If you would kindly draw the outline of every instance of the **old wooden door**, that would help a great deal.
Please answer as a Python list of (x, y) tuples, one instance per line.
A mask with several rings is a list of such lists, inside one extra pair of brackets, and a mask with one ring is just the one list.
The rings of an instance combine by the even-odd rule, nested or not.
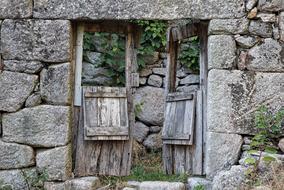
[[(205, 138), (206, 120), (205, 116), (206, 108), (206, 96), (207, 70), (206, 66), (207, 58), (206, 48), (207, 36), (207, 25), (202, 23), (197, 23), (178, 26), (173, 26), (168, 29), (167, 36), (167, 55), (168, 53), (167, 76), (165, 106), (165, 119), (162, 133), (163, 145), (163, 160), (166, 173), (171, 174), (177, 174), (186, 173), (196, 175), (204, 175), (204, 161), (205, 157), (204, 152), (205, 145), (204, 136)], [(176, 92), (175, 86), (176, 84), (176, 73), (179, 44), (183, 40), (194, 36), (199, 36), (201, 49), (200, 54), (200, 89), (192, 92)]]
[[(130, 175), (132, 148), (132, 143), (131, 126), (133, 126), (134, 118), (133, 95), (137, 86), (138, 76), (136, 72), (137, 68), (136, 62), (135, 39), (135, 29), (132, 24), (122, 23), (116, 23), (105, 21), (100, 23), (85, 24), (78, 27), (77, 41), (77, 56), (82, 54), (81, 50), (78, 46), (82, 45), (82, 31), (118, 33), (125, 34), (126, 38), (126, 54), (125, 59), (126, 87), (120, 87), (85, 86), (81, 86), (81, 82), (76, 81), (75, 98), (75, 105), (79, 106), (74, 109), (75, 126), (74, 127), (74, 147), (73, 151), (74, 171), (75, 176), (105, 175), (120, 176)], [(83, 59), (77, 57), (76, 73), (80, 73), (77, 68), (80, 68), (80, 62)], [(76, 76), (76, 80), (80, 80), (80, 77)]]

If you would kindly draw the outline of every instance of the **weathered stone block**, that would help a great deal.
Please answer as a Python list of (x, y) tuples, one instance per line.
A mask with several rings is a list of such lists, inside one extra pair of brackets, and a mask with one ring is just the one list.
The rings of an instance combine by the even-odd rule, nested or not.
[(30, 75), (22, 73), (18, 73), (6, 71), (3, 71), (0, 75), (0, 111), (13, 112), (18, 110), (21, 108), (25, 101), (32, 92), (37, 82), (38, 78), (36, 75)]
[(190, 74), (192, 75), (189, 75), (186, 77), (180, 80), (180, 84), (183, 85), (190, 85), (199, 84), (200, 80), (200, 76), (198, 75)]
[(6, 143), (0, 140), (0, 169), (13, 169), (31, 166), (35, 164), (34, 153), (33, 149), (30, 147), (29, 146), (12, 143)]
[(283, 0), (259, 0), (258, 5), (258, 9), (262, 11), (266, 11), (275, 12), (282, 10), (284, 10), (284, 4)]
[(72, 171), (72, 158), (71, 147), (69, 144), (68, 146), (55, 148), (47, 150), (40, 150), (37, 152), (36, 159), (37, 167), (41, 169), (45, 169), (48, 175), (48, 180), (64, 181), (70, 177), (71, 177)]
[(45, 182), (44, 185), (44, 190), (67, 190), (65, 187), (65, 183), (63, 182)]
[(275, 14), (267, 13), (261, 13), (257, 14), (256, 18), (260, 18), (262, 21), (263, 22), (271, 22), (272, 23), (276, 22), (276, 15)]
[(280, 35), (280, 39), (283, 43), (284, 41), (284, 12), (281, 12), (279, 16), (279, 23)]
[(245, 13), (245, 4), (243, 0), (233, 0), (221, 1), (217, 0), (199, 1), (191, 1), (183, 0), (175, 2), (174, 4), (169, 0), (160, 1), (156, 0), (142, 2), (138, 0), (116, 1), (109, 0), (107, 1), (103, 0), (89, 1), (83, 0), (79, 1), (75, 0), (63, 1), (54, 1), (38, 0), (34, 2), (34, 18), (53, 18), (76, 19), (80, 18), (99, 19), (163, 19), (167, 20), (183, 18), (203, 18), (201, 19), (219, 18), (242, 17)]
[(242, 19), (214, 19), (210, 21), (209, 28), (209, 34), (244, 34), (248, 32), (249, 20), (245, 18), (240, 18)]
[(24, 190), (28, 189), (28, 184), (27, 184), (24, 176), (21, 170), (0, 170), (0, 180), (3, 181), (3, 184), (11, 187), (12, 189), (13, 190)]
[(63, 63), (65, 64), (53, 65), (48, 67), (47, 69), (43, 69), (40, 75), (40, 90), (41, 96), (46, 102), (54, 104), (65, 104), (63, 105), (71, 104), (71, 68), (70, 63)]
[(157, 150), (162, 148), (162, 136), (161, 131), (160, 133), (156, 133), (148, 135), (148, 137), (144, 140), (143, 145), (147, 148), (153, 150)]
[(135, 122), (135, 124), (133, 130), (133, 136), (135, 140), (141, 143), (145, 138), (148, 135), (149, 129), (150, 128), (141, 122)]
[(250, 48), (254, 46), (259, 40), (255, 37), (247, 36), (243, 36), (237, 35), (236, 34), (235, 39), (238, 45), (244, 48)]
[(273, 111), (279, 110), (280, 108), (284, 106), (283, 96), (284, 73), (259, 73), (240, 71), (210, 70), (208, 78), (208, 127), (209, 131), (229, 133), (247, 134), (251, 134), (255, 132), (254, 123), (254, 114), (260, 105), (266, 105)]
[(32, 74), (37, 73), (42, 69), (44, 65), (41, 62), (37, 61), (26, 61), (20, 60), (22, 61), (14, 60), (4, 60), (3, 65), (4, 63), (4, 70), (6, 70), (16, 72), (22, 72)]
[(209, 132), (207, 133), (206, 162), (206, 174), (208, 178), (213, 178), (218, 172), (229, 168), (236, 163), (237, 163), (241, 149), (241, 148), (243, 141), (241, 136), (236, 134), (232, 134), (218, 133)]
[(204, 187), (205, 189), (206, 190), (211, 190), (212, 182), (204, 178), (198, 177), (189, 177), (188, 180), (188, 184), (189, 190), (193, 190), (198, 188), (199, 185), (200, 187), (200, 185)]
[(3, 140), (7, 142), (14, 142), (31, 145), (37, 147), (50, 147), (61, 146), (65, 145), (69, 142), (70, 138), (70, 125), (69, 127), (70, 108), (65, 106), (55, 106), (44, 105), (31, 108), (26, 108), (18, 112), (9, 114), (4, 114), (2, 119), (3, 131)]
[(147, 124), (156, 125), (163, 125), (164, 113), (164, 91), (162, 88), (158, 88), (146, 86), (147, 87), (138, 88), (135, 95), (134, 100), (134, 105), (141, 105), (142, 111), (137, 114), (137, 118), (141, 121)]
[(153, 73), (164, 77), (166, 74), (166, 68), (153, 68)]
[(100, 185), (100, 182), (98, 177), (81, 177), (83, 178), (78, 178), (70, 180), (65, 182), (65, 186), (66, 190), (88, 190), (99, 189)]
[(208, 43), (208, 65), (209, 69), (230, 69), (234, 67), (235, 66), (236, 54), (236, 45), (235, 41), (233, 37), (228, 35), (217, 35), (215, 36), (209, 36)]
[(139, 186), (139, 190), (184, 190), (186, 189), (185, 184), (184, 184), (180, 182), (171, 182), (153, 181), (144, 181), (146, 182), (142, 182)]
[(273, 28), (272, 27), (271, 23), (266, 23), (259, 20), (252, 20), (250, 23), (249, 30), (250, 34), (260, 36), (265, 38), (269, 38), (272, 37)]
[(161, 87), (163, 83), (163, 79), (159, 76), (157, 75), (151, 75), (148, 79), (148, 83), (150, 86)]
[(253, 47), (253, 48), (248, 51), (248, 62), (246, 67), (248, 70), (257, 71), (262, 71), (279, 72), (284, 71), (284, 61), (281, 61), (281, 57), (280, 57), (282, 50), (282, 46), (275, 40), (271, 38), (268, 38), (264, 39), (263, 43), (258, 46)]
[(71, 26), (70, 21), (64, 20), (34, 20), (30, 19), (24, 20), (11, 20), (7, 19), (3, 21), (1, 28), (1, 45), (4, 59), (29, 60), (38, 60), (46, 62), (65, 62), (71, 60)]
[(25, 103), (25, 107), (32, 107), (40, 105), (42, 102), (41, 95), (37, 92), (35, 93), (34, 93), (28, 97)]
[(1, 0), (0, 3), (0, 19), (15, 18), (27, 18), (32, 16), (33, 2), (32, 0), (12, 0), (14, 1), (8, 0)]
[(213, 184), (212, 190), (238, 190), (243, 188), (246, 183), (246, 174), (247, 168), (239, 165), (237, 166), (232, 166), (232, 168), (228, 171), (223, 171), (217, 174), (212, 182)]
[(257, 3), (258, 0), (248, 0), (246, 4), (246, 10), (249, 11), (255, 7)]

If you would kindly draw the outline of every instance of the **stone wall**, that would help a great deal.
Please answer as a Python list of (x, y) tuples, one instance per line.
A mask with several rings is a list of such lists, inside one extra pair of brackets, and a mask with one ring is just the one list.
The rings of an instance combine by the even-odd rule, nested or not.
[[(230, 169), (232, 165), (238, 164), (241, 154), (241, 149), (243, 142), (243, 137), (252, 135), (256, 132), (254, 127), (254, 114), (260, 105), (266, 105), (272, 112), (284, 107), (284, 71), (283, 36), (284, 12), (281, 12), (281, 1), (261, 1), (249, 0), (246, 5), (247, 16), (239, 19), (212, 19), (209, 24), (208, 55), (208, 64), (209, 68), (208, 79), (208, 120), (207, 149), (207, 158), (206, 171), (207, 177), (212, 178), (220, 171)], [(221, 175), (232, 175), (228, 172), (222, 173), (216, 179), (218, 183), (225, 179)], [(215, 189), (222, 189), (222, 186), (217, 185)], [(233, 179), (229, 177), (223, 184)], [(241, 170), (234, 168), (234, 173)], [(234, 185), (241, 185), (237, 183)]]
[[(229, 0), (225, 1), (213, 0), (196, 1), (180, 0), (173, 3), (169, 1), (148, 0), (140, 1), (135, 0), (103, 1), (99, 0), (91, 1), (63, 0), (59, 1), (43, 0), (0, 0), (0, 43), (1, 48), (0, 96), (0, 179), (7, 183), (12, 184), (15, 190), (28, 189), (23, 173), (45, 168), (49, 175), (49, 180), (58, 181), (63, 181), (71, 177), (71, 150), (70, 143), (71, 137), (70, 113), (72, 102), (71, 90), (74, 85), (72, 71), (72, 22), (81, 20), (112, 19), (179, 19), (183, 18), (204, 19), (210, 20), (208, 48), (209, 67), (208, 82), (208, 118), (207, 157), (206, 172), (208, 177), (212, 178), (219, 173), (215, 180), (225, 184), (231, 171), (240, 172), (239, 166), (233, 166), (230, 171), (221, 171), (228, 169), (239, 161), (243, 139), (243, 135), (251, 135), (254, 131), (251, 127), (253, 113), (260, 104), (267, 104), (273, 111), (283, 106), (284, 62), (283, 46), (284, 38), (284, 0)], [(146, 81), (152, 85), (160, 86), (161, 76), (153, 68)], [(162, 125), (159, 123), (147, 124), (153, 126)], [(222, 189), (222, 186), (215, 185), (215, 189)], [(140, 89), (152, 88), (147, 86)]]

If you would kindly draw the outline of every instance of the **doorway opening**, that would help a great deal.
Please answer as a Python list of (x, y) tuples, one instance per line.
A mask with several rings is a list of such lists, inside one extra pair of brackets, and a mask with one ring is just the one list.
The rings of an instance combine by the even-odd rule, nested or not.
[[(207, 59), (206, 45), (207, 41), (207, 23), (189, 21), (185, 23), (161, 21), (101, 21), (93, 23), (84, 23), (77, 27), (77, 49), (76, 56), (77, 62), (81, 62), (81, 69), (76, 62), (76, 85), (74, 101), (75, 106), (80, 106), (75, 113), (75, 125), (74, 150), (74, 172), (76, 176), (105, 175), (123, 176), (130, 174), (131, 168), (135, 170), (143, 169), (146, 173), (152, 169), (165, 174), (188, 174), (203, 175), (204, 152), (205, 118), (204, 112), (206, 104), (205, 100), (206, 95)], [(168, 102), (172, 102), (171, 109), (167, 110)], [(183, 139), (179, 138), (180, 132), (184, 133)], [(179, 126), (191, 132), (180, 130)], [(170, 122), (173, 128), (166, 126)], [(177, 134), (171, 134), (167, 131), (171, 131)], [(149, 167), (144, 170), (143, 165)]]

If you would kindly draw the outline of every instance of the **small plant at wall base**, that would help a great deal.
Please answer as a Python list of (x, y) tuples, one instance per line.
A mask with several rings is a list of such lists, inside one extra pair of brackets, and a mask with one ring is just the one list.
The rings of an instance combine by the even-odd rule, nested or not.
[[(256, 179), (258, 167), (261, 159), (268, 163), (277, 159), (273, 156), (278, 152), (278, 149), (274, 140), (280, 137), (283, 130), (284, 114), (284, 109), (280, 109), (277, 113), (273, 114), (267, 110), (269, 109), (262, 105), (257, 111), (255, 115), (255, 125), (257, 129), (257, 132), (253, 138), (250, 144), (251, 150), (248, 152), (250, 155), (259, 154), (258, 160), (252, 156), (246, 159), (245, 158), (245, 163), (253, 166), (253, 168), (248, 171), (248, 175), (252, 180)], [(264, 152), (267, 154), (263, 155), (263, 153)]]

